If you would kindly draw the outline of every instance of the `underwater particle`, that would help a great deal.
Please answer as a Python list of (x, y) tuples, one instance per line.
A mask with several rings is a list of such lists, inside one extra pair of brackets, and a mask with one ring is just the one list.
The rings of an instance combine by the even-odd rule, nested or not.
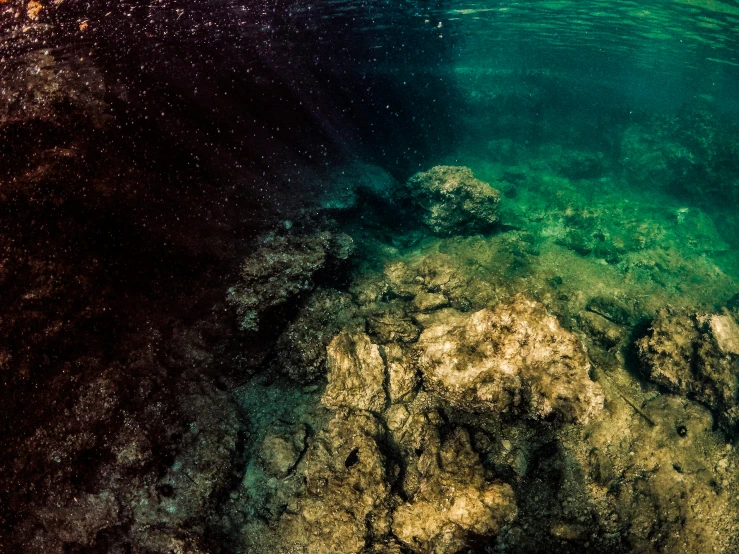
[(28, 18), (32, 20), (36, 20), (43, 8), (42, 4), (35, 0), (30, 0), (27, 5), (26, 10)]

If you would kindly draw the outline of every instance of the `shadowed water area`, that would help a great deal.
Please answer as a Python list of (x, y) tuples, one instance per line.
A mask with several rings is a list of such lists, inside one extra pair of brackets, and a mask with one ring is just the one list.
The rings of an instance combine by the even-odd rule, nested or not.
[(739, 126), (739, 3), (732, 1), (591, 2), (175, 1), (136, 3), (0, 0), (0, 553), (206, 554), (731, 553), (739, 551)]

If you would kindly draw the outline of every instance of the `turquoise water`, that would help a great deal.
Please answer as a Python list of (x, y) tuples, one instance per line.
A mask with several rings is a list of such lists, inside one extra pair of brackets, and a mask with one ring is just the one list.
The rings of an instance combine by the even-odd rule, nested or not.
[(466, 1), (168, 2), (114, 5), (104, 2), (1, 4), (0, 137), (0, 389), (5, 400), (0, 421), (0, 552), (247, 554), (694, 553), (739, 553), (739, 88), (739, 1)]

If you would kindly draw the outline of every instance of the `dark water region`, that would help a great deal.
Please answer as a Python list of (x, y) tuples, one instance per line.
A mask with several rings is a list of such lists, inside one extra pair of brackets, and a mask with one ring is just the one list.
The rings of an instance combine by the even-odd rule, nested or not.
[(579, 2), (335, 1), (87, 3), (0, 0), (0, 447), (0, 552), (248, 553), (669, 552), (735, 552), (739, 549), (736, 439), (739, 416), (739, 109), (738, 1)]

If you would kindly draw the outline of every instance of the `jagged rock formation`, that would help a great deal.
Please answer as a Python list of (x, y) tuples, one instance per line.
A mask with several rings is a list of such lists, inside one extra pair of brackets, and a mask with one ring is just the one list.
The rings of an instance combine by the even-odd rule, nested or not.
[(720, 313), (692, 313), (665, 308), (659, 311), (647, 335), (638, 341), (637, 345), (640, 357), (649, 378), (674, 393), (696, 399), (714, 411), (725, 428), (730, 431), (735, 431), (739, 416), (739, 326), (733, 314), (727, 311)]
[(485, 411), (490, 422), (506, 413), (516, 412), (536, 420), (555, 419), (584, 423), (602, 409), (602, 392), (589, 378), (587, 355), (578, 340), (559, 326), (540, 304), (520, 295), (491, 309), (469, 314), (442, 308), (442, 302), (421, 320), (422, 331), (416, 343), (391, 340), (377, 344), (368, 334), (354, 330), (340, 331), (327, 347), (327, 385), (320, 402), (333, 414), (329, 423), (309, 443), (301, 458), (294, 431), (269, 432), (259, 450), (265, 468), (285, 481), (275, 486), (287, 508), (268, 525), (254, 522), (243, 531), (244, 543), (257, 552), (288, 551), (353, 554), (380, 548), (379, 552), (396, 552), (400, 546), (419, 552), (453, 554), (464, 548), (472, 538), (493, 537), (516, 518), (517, 508), (512, 486), (497, 479), (485, 466), (465, 427), (445, 422), (444, 411), (473, 414)]
[(416, 346), (418, 360), (427, 388), (454, 405), (470, 411), (482, 410), (500, 413), (514, 412), (542, 419), (559, 416), (566, 420), (586, 422), (603, 408), (603, 396), (599, 388), (589, 377), (590, 364), (581, 342), (560, 327), (556, 319), (540, 304), (520, 294), (490, 310), (482, 310), (469, 315), (449, 311), (439, 312), (432, 322), (428, 322)]
[(335, 290), (327, 289), (315, 291), (301, 308), (297, 317), (290, 322), (277, 341), (277, 359), (275, 365), (278, 372), (299, 383), (310, 383), (324, 376), (326, 372), (326, 348), (335, 335), (342, 329), (351, 327), (354, 322), (358, 330), (364, 328), (364, 321), (356, 315), (357, 309), (350, 295)]
[(268, 235), (254, 254), (244, 261), (241, 268), (240, 282), (229, 290), (228, 300), (235, 307), (240, 319), (239, 324), (242, 330), (253, 331), (259, 329), (259, 318), (263, 313), (313, 289), (315, 285), (313, 279), (316, 273), (338, 262), (344, 261), (351, 255), (353, 248), (352, 238), (342, 233), (334, 235), (329, 232), (319, 232), (305, 235), (293, 234), (282, 236)]
[(418, 173), (411, 177), (398, 192), (399, 197), (411, 203), (411, 211), (418, 211), (418, 218), (432, 233), (443, 236), (480, 233), (488, 231), (499, 221), (498, 206), (500, 196), (498, 191), (488, 184), (476, 179), (469, 168), (452, 166), (437, 166), (426, 172)]

